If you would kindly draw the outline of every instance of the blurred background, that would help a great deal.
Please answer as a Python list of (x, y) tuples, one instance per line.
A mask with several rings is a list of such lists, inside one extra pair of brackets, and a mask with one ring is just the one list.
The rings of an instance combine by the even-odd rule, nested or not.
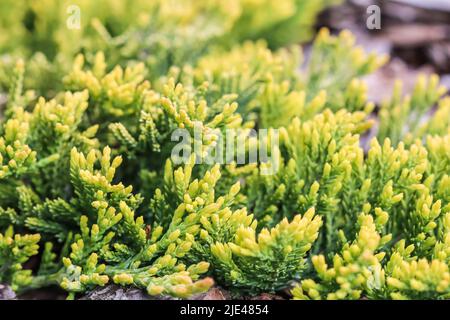
[[(388, 96), (391, 92), (395, 77), (404, 81), (405, 91), (411, 91), (418, 73), (430, 74), (435, 73), (440, 74), (442, 83), (450, 89), (450, 0), (348, 0), (340, 5), (329, 8), (320, 15), (318, 21), (318, 27), (325, 26), (336, 32), (343, 29), (350, 29), (356, 36), (357, 42), (368, 50), (389, 54), (391, 58), (390, 62), (380, 70), (366, 79), (369, 85), (369, 99), (378, 102), (383, 99), (383, 95)], [(374, 4), (379, 6), (381, 10), (381, 28), (372, 30), (367, 29), (366, 22), (368, 17), (367, 8)]]
[[(21, 56), (28, 60), (27, 70), (36, 80), (26, 77), (24, 86), (36, 89), (43, 94), (54, 88), (48, 88), (45, 84), (55, 83), (61, 74), (65, 74), (75, 54), (81, 52), (105, 51), (110, 66), (137, 58), (150, 66), (155, 77), (166, 73), (169, 66), (181, 63), (192, 63), (212, 42), (230, 46), (248, 39), (252, 40), (264, 38), (273, 50), (291, 44), (305, 44), (306, 48), (321, 27), (329, 27), (334, 34), (343, 29), (349, 29), (356, 35), (358, 43), (368, 50), (389, 54), (392, 58), (391, 62), (381, 70), (367, 79), (370, 89), (369, 98), (375, 101), (382, 99), (380, 93), (391, 90), (394, 77), (404, 80), (406, 92), (412, 86), (417, 73), (438, 73), (446, 86), (450, 88), (450, 0), (210, 0), (206, 1), (192, 0), (34, 0), (0, 0), (0, 91), (6, 87), (9, 80), (8, 73), (16, 57)], [(369, 30), (366, 25), (368, 17), (367, 8), (376, 4), (381, 10), (380, 29)], [(70, 5), (76, 5), (80, 10), (81, 23), (78, 29), (70, 30), (66, 25)], [(37, 81), (45, 77), (48, 81)]]

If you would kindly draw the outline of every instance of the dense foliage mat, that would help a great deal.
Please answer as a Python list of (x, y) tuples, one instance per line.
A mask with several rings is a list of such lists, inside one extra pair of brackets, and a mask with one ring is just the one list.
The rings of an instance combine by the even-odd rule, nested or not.
[[(378, 109), (367, 98), (367, 88), (362, 78), (383, 65), (387, 58), (365, 53), (347, 30), (334, 37), (323, 28), (313, 42), (310, 58), (303, 62), (300, 48), (291, 44), (309, 39), (315, 14), (334, 1), (287, 0), (283, 1), (216, 0), (212, 1), (133, 1), (76, 1), (84, 18), (81, 30), (65, 29), (66, 7), (64, 0), (27, 1), (2, 1), (0, 33), (0, 85), (6, 94), (0, 121), (0, 283), (8, 283), (18, 292), (59, 284), (71, 297), (108, 283), (144, 288), (152, 295), (166, 294), (184, 298), (209, 289), (215, 283), (227, 288), (237, 296), (292, 288), (293, 299), (444, 299), (450, 297), (450, 101), (437, 76), (418, 78), (413, 94), (404, 94), (399, 82), (389, 98)], [(195, 156), (180, 164), (172, 159), (172, 133), (179, 127), (193, 133), (200, 129), (200, 147), (216, 146), (218, 136), (232, 129), (241, 134), (231, 139), (247, 138), (246, 148), (267, 148), (276, 137), (280, 142), (270, 149), (270, 161), (242, 164), (197, 163)], [(269, 128), (267, 139), (257, 144), (249, 129)], [(268, 166), (278, 168), (267, 175)]]

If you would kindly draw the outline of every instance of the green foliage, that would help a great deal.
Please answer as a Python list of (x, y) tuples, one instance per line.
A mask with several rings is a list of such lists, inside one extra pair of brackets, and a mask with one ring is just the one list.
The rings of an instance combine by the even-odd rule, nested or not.
[[(208, 82), (208, 101), (214, 101), (224, 95), (232, 95), (236, 96), (240, 112), (252, 120), (257, 119), (257, 110), (265, 107), (260, 100), (263, 90), (272, 82), (281, 82), (290, 88), (297, 82), (298, 76), (294, 70), (299, 67), (301, 55), (298, 48), (294, 46), (290, 48), (292, 50), (281, 49), (275, 52), (268, 49), (266, 42), (262, 41), (248, 42), (235, 46), (228, 51), (216, 50), (200, 58), (194, 68), (188, 66), (180, 70), (173, 68), (171, 72), (177, 74), (182, 83), (198, 86)], [(260, 114), (265, 115), (263, 109)]]
[[(94, 53), (103, 50), (106, 54), (110, 67), (130, 61), (142, 61), (152, 72), (150, 79), (154, 80), (167, 73), (172, 66), (182, 67), (187, 63), (192, 64), (213, 47), (228, 48), (242, 41), (266, 39), (272, 48), (310, 40), (317, 15), (326, 7), (340, 2), (340, 0), (320, 0), (312, 2), (307, 0), (283, 0), (276, 4), (266, 0), (152, 0), (99, 0), (94, 3), (88, 0), (61, 1), (57, 0), (34, 0), (22, 2), (6, 0), (0, 4), (0, 56), (0, 82), (0, 86), (9, 87), (7, 77), (2, 76), (2, 69), (11, 70), (11, 55), (29, 58), (33, 72), (28, 74), (34, 78), (27, 79), (28, 88), (36, 89), (41, 94), (47, 95), (49, 91), (58, 92), (60, 88), (56, 83), (69, 69), (73, 55), (87, 51), (92, 58)], [(69, 28), (71, 22), (79, 23), (79, 27)], [(52, 84), (45, 83), (50, 79)]]
[(3, 282), (11, 283), (13, 290), (15, 290), (22, 286), (28, 286), (32, 280), (31, 270), (24, 270), (22, 266), (30, 257), (36, 255), (38, 252), (40, 236), (37, 234), (29, 234), (25, 235), (15, 234), (12, 227), (9, 227), (4, 234), (0, 234), (0, 281)]
[[(443, 161), (446, 170), (438, 178), (433, 172), (434, 156), (427, 157), (427, 150), (417, 142), (406, 150), (401, 142), (395, 150), (387, 139), (382, 147), (374, 140), (365, 163), (361, 168), (367, 174), (358, 173), (362, 177), (366, 177), (360, 188), (341, 196), (342, 205), (349, 204), (344, 214), (351, 218), (362, 204), (363, 215), (359, 216), (360, 224), (358, 232), (342, 224), (337, 235), (343, 245), (331, 259), (330, 251), (325, 251), (333, 263), (329, 268), (324, 255), (313, 256), (312, 261), (316, 274), (314, 278), (302, 281), (293, 291), (294, 297), (298, 299), (313, 298), (342, 299), (359, 298), (364, 295), (372, 298), (395, 299), (443, 299), (447, 297), (450, 289), (448, 280), (448, 228), (449, 208), (447, 195), (448, 165), (448, 155), (441, 154), (439, 162)], [(429, 137), (428, 142), (432, 150), (443, 146), (441, 140)], [(436, 178), (442, 189), (436, 189)], [(358, 179), (352, 178), (353, 184)]]
[(330, 109), (335, 110), (344, 106), (352, 112), (362, 104), (360, 100), (365, 100), (364, 95), (364, 84), (351, 82), (356, 78), (373, 72), (385, 63), (387, 59), (385, 56), (378, 56), (373, 53), (367, 54), (362, 47), (355, 46), (355, 37), (347, 30), (342, 31), (338, 36), (331, 36), (328, 29), (321, 29), (313, 45), (311, 56), (305, 77), (305, 81), (309, 90), (307, 93), (308, 100), (316, 96), (320, 90), (325, 90), (331, 102)]
[[(448, 98), (440, 100), (447, 90), (444, 86), (439, 86), (439, 76), (433, 75), (428, 79), (424, 76), (419, 77), (411, 95), (402, 96), (402, 84), (399, 80), (395, 85), (391, 99), (387, 101), (382, 105), (379, 113), (380, 121), (378, 136), (381, 140), (389, 136), (395, 144), (401, 141), (409, 144), (417, 138), (421, 139), (427, 134), (435, 134), (444, 135), (448, 133), (450, 115), (449, 110), (450, 107)], [(426, 114), (436, 103), (439, 103), (438, 109), (426, 123), (422, 122)]]
[[(391, 241), (391, 233), (381, 237), (377, 231), (380, 227), (379, 222), (383, 223), (380, 218), (384, 214), (387, 218), (387, 213), (379, 210), (378, 217), (378, 223), (374, 221), (371, 215), (361, 214), (359, 218), (360, 229), (354, 241), (350, 242), (342, 235), (344, 244), (341, 253), (334, 255), (332, 267), (328, 266), (323, 255), (312, 256), (312, 262), (317, 273), (318, 282), (312, 279), (304, 280), (292, 290), (295, 299), (358, 299), (364, 294), (371, 298), (380, 299), (443, 299), (448, 298), (450, 291), (448, 280), (450, 275), (445, 252), (438, 248), (440, 258), (435, 257), (430, 260), (410, 256), (414, 249), (414, 245), (405, 246), (405, 241), (401, 239), (391, 251), (389, 260), (384, 262), (386, 253), (383, 249), (387, 242)], [(444, 217), (448, 221), (449, 213)], [(448, 228), (445, 234), (448, 238)]]
[[(387, 58), (363, 52), (347, 30), (334, 37), (324, 28), (313, 43), (310, 57), (303, 63), (299, 47), (278, 48), (308, 39), (316, 12), (335, 1), (286, 0), (281, 2), (245, 0), (183, 1), (114, 1), (114, 13), (104, 9), (107, 2), (75, 1), (85, 18), (79, 31), (56, 27), (66, 21), (65, 2), (44, 1), (8, 2), (10, 11), (25, 19), (1, 25), (0, 52), (24, 55), (24, 60), (2, 57), (0, 64), (0, 84), (7, 101), (0, 106), (0, 282), (11, 283), (18, 292), (58, 284), (73, 298), (96, 287), (112, 283), (146, 289), (150, 295), (169, 295), (185, 298), (207, 290), (216, 283), (238, 295), (280, 291), (297, 282), (292, 292), (295, 299), (445, 299), (450, 297), (450, 157), (449, 100), (437, 77), (420, 78), (409, 97), (397, 85), (391, 98), (374, 113), (374, 104), (367, 100), (367, 88), (362, 77), (381, 67)], [(266, 162), (221, 165), (209, 162), (197, 163), (219, 144), (220, 135), (235, 129), (238, 135), (225, 138), (248, 151), (254, 147), (262, 149), (277, 141)], [(186, 164), (170, 157), (176, 145), (172, 135), (176, 129), (186, 129), (200, 147), (200, 157), (191, 156)], [(268, 129), (268, 136), (259, 143), (249, 129)], [(27, 259), (36, 255), (36, 268), (28, 269)]]
[[(208, 40), (212, 38), (228, 42), (265, 38), (275, 47), (307, 40), (312, 36), (312, 28), (315, 22), (315, 17), (326, 7), (339, 2), (335, 0), (321, 0), (313, 3), (303, 0), (284, 0), (276, 5), (269, 0), (195, 1), (191, 0), (173, 1), (118, 0), (112, 1), (101, 0), (94, 4), (89, 0), (59, 1), (52, 0), (19, 2), (6, 0), (1, 5), (2, 19), (0, 45), (3, 52), (17, 51), (26, 53), (41, 51), (52, 57), (59, 53), (74, 54), (80, 49), (99, 50), (94, 43), (103, 37), (117, 38), (127, 32), (147, 37), (154, 42), (154, 48), (171, 45), (178, 49), (173, 55), (177, 56), (182, 50), (180, 42), (189, 43), (181, 37), (196, 39), (200, 45), (203, 39)], [(66, 28), (67, 19), (75, 14), (67, 9), (76, 4), (81, 13), (80, 28), (73, 30)], [(114, 42), (121, 42), (129, 53), (139, 43), (125, 43), (116, 38)], [(74, 41), (66, 41), (69, 37)], [(169, 36), (173, 37), (171, 42)]]
[[(278, 290), (286, 286), (287, 282), (298, 277), (305, 268), (305, 258), (312, 245), (318, 236), (318, 231), (322, 223), (319, 216), (314, 216), (314, 210), (311, 209), (302, 216), (297, 214), (290, 223), (285, 217), (281, 222), (271, 229), (263, 228), (260, 232), (256, 232), (256, 224), (254, 223), (249, 226), (242, 224), (237, 228), (226, 227), (227, 224), (235, 224), (233, 215), (228, 219), (220, 214), (212, 217), (212, 222), (202, 224), (206, 229), (201, 236), (204, 242), (211, 244), (212, 261), (216, 261), (212, 265), (215, 271), (215, 278), (235, 290), (252, 293)], [(230, 242), (224, 242), (226, 238), (214, 243), (220, 233), (225, 230), (233, 235)]]
[(233, 27), (231, 34), (236, 36), (240, 39), (256, 39), (265, 38), (269, 43), (271, 48), (276, 48), (288, 44), (302, 42), (311, 38), (311, 27), (315, 22), (316, 15), (324, 8), (328, 6), (340, 3), (340, 0), (321, 0), (317, 1), (291, 0), (283, 1), (276, 3), (269, 0), (262, 0), (254, 1), (245, 0), (240, 2), (241, 8), (241, 15)]

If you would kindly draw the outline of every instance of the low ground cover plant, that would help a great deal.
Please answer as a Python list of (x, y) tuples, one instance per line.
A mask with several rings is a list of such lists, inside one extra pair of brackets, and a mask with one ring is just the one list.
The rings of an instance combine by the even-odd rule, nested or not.
[[(5, 93), (0, 122), (0, 283), (10, 284), (17, 293), (48, 286), (61, 286), (71, 298), (108, 283), (144, 288), (151, 295), (169, 295), (185, 298), (218, 285), (229, 289), (235, 297), (288, 290), (294, 299), (447, 299), (450, 293), (450, 101), (437, 76), (418, 78), (413, 93), (405, 94), (398, 82), (390, 98), (377, 108), (369, 101), (363, 77), (381, 67), (388, 58), (363, 51), (348, 30), (334, 36), (323, 28), (313, 41), (310, 57), (304, 61), (297, 42), (308, 39), (316, 12), (333, 1), (269, 1), (185, 1), (139, 1), (135, 8), (142, 16), (122, 10), (129, 1), (116, 1), (117, 15), (101, 16), (96, 10), (110, 2), (91, 8), (92, 1), (78, 1), (81, 11), (94, 18), (76, 33), (80, 41), (69, 40), (65, 35), (72, 31), (56, 27), (63, 15), (41, 9), (66, 10), (52, 1), (8, 4), (27, 19), (0, 26), (6, 31), (0, 39), (1, 52), (0, 83)], [(219, 136), (233, 129), (246, 139), (244, 152), (256, 146), (250, 130), (268, 129), (268, 136), (255, 147), (268, 149), (270, 161), (209, 163), (200, 161), (195, 154), (180, 164), (171, 156), (175, 145), (171, 134), (178, 129), (201, 133), (197, 141), (202, 149), (217, 146)], [(277, 138), (278, 143), (272, 148), (267, 147)], [(267, 166), (277, 166), (267, 175)], [(230, 141), (240, 144), (237, 135)]]

